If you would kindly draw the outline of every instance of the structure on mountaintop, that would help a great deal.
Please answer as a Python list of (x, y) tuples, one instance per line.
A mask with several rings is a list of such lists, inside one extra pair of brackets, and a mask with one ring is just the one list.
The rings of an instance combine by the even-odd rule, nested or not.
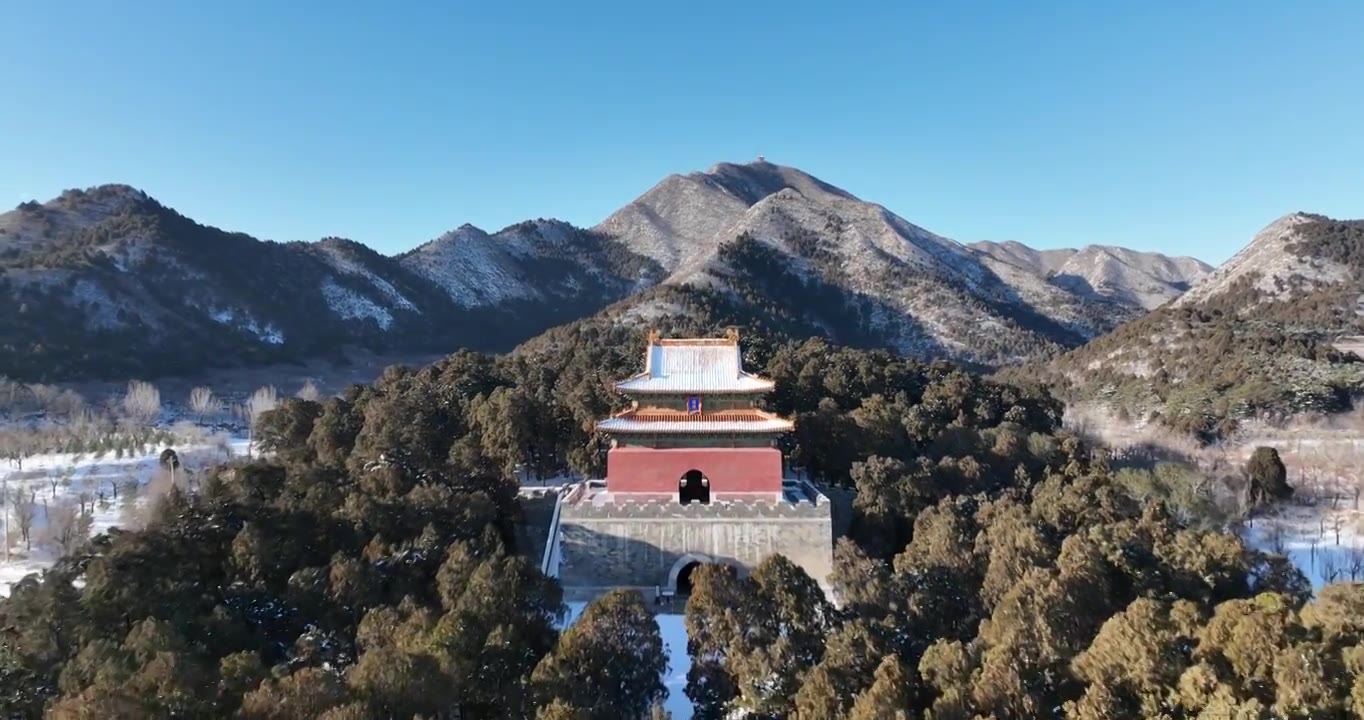
[(616, 586), (687, 593), (691, 570), (705, 562), (731, 563), (744, 572), (772, 553), (786, 555), (823, 584), (830, 570), (833, 537), (830, 501), (809, 483), (784, 477), (784, 460), (776, 439), (793, 429), (792, 421), (757, 408), (757, 401), (774, 387), (771, 381), (743, 371), (738, 334), (732, 330), (723, 338), (664, 339), (650, 332), (643, 371), (614, 385), (633, 400), (629, 408), (597, 423), (597, 429), (611, 439), (605, 481), (590, 482), (572, 491), (562, 502), (559, 524), (559, 577), (566, 590), (594, 592)]

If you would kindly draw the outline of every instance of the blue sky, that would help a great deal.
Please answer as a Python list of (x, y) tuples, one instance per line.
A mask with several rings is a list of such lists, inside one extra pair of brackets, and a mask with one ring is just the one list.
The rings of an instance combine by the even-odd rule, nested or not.
[(937, 3), (661, 2), (506, 3), (118, 2), (9, 3), (0, 48), (0, 207), (104, 182), (129, 182), (201, 222), (281, 241), (343, 235), (394, 253), (468, 221), (491, 230), (531, 217), (557, 217), (590, 226), (667, 175), (757, 156), (801, 168), (936, 232), (962, 240), (1018, 240), (1044, 248), (1103, 242), (1224, 260), (1274, 217), (1299, 209), (1352, 218), (1364, 215), (1364, 2)]

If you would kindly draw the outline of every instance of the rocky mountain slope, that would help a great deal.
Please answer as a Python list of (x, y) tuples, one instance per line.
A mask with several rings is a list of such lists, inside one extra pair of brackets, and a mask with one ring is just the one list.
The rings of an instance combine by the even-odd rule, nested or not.
[(1048, 279), (1051, 283), (1081, 295), (1097, 296), (1114, 300), (1123, 304), (1151, 310), (1181, 295), (1213, 270), (1212, 266), (1191, 257), (1170, 257), (1158, 253), (1137, 251), (1113, 246), (1089, 245), (1079, 249), (1057, 249), (1037, 250), (1013, 241), (998, 243), (986, 241), (969, 244), (972, 249), (999, 261), (1012, 264)]
[[(562, 221), (540, 219), (516, 224), (491, 235), (480, 229), (466, 224), (397, 257), (402, 266), (440, 287), (456, 305), (468, 308), (499, 306), (513, 301), (562, 304), (586, 293), (589, 301), (583, 312), (591, 312), (602, 306), (601, 298), (646, 288), (663, 278), (659, 265), (600, 233), (578, 228)], [(607, 292), (584, 292), (599, 287)]]
[[(729, 318), (828, 336), (843, 342), (886, 346), (911, 355), (948, 358), (986, 365), (1000, 365), (1046, 355), (1077, 345), (1144, 311), (1140, 304), (1051, 282), (1039, 269), (981, 252), (913, 225), (880, 205), (865, 201), (796, 169), (761, 161), (747, 164), (721, 163), (704, 172), (671, 176), (594, 228), (660, 263), (668, 273), (669, 290), (639, 297), (607, 312), (623, 322), (655, 322), (691, 307), (726, 308)], [(685, 292), (705, 297), (689, 303), (679, 298)]]
[(386, 257), (356, 242), (333, 238), (313, 243), (274, 243), (194, 223), (132, 187), (114, 185), (67, 192), (47, 204), (27, 203), (0, 217), (0, 366), (4, 374), (25, 379), (150, 376), (218, 366), (340, 355), (349, 347), (388, 350), (505, 349), (545, 328), (589, 313), (637, 289), (642, 279), (661, 275), (655, 264), (596, 234), (553, 221), (526, 222), (490, 236), (465, 227), (399, 258)]
[(539, 218), (491, 233), (466, 225), (392, 258), (346, 239), (277, 244), (195, 223), (134, 188), (115, 185), (68, 192), (46, 204), (28, 203), (0, 216), (0, 310), (0, 372), (23, 380), (160, 375), (205, 367), (343, 355), (352, 346), (382, 352), (509, 348), (549, 327), (591, 317), (631, 327), (670, 323), (702, 329), (730, 322), (765, 328), (793, 337), (821, 335), (849, 343), (994, 367), (1056, 355), (1145, 312), (1145, 306), (1173, 292), (1202, 266), (1114, 248), (1036, 252), (1016, 244), (963, 246), (794, 168), (759, 161), (670, 176), (590, 230)]
[(1015, 372), (1020, 375), (1048, 377), (1068, 399), (1100, 399), (1126, 412), (1154, 413), (1167, 424), (1208, 437), (1231, 431), (1239, 420), (1254, 414), (1341, 410), (1364, 395), (1364, 365), (1356, 355), (1337, 348), (1364, 331), (1364, 221), (1338, 221), (1318, 215), (1297, 213), (1278, 219), (1257, 234), (1245, 248), (1178, 299), (1041, 367), (1028, 367)]

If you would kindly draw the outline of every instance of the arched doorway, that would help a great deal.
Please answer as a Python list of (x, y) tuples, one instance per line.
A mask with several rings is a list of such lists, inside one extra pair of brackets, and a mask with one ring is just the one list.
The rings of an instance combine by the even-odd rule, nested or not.
[(688, 553), (674, 563), (669, 573), (667, 588), (678, 596), (685, 596), (690, 594), (692, 590), (692, 580), (694, 573), (701, 565), (714, 562), (712, 558), (702, 554), (694, 553)]
[(693, 469), (686, 472), (679, 480), (679, 502), (684, 505), (692, 502), (709, 503), (710, 499), (709, 481), (700, 470)]
[(683, 567), (678, 575), (675, 593), (679, 596), (689, 596), (692, 591), (692, 575), (695, 570), (701, 566), (701, 562), (693, 562)]

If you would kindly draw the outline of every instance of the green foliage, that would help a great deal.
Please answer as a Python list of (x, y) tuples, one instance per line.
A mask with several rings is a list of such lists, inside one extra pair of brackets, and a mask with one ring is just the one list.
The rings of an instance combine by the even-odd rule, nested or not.
[(1292, 496), (1294, 490), (1287, 484), (1287, 471), (1275, 448), (1262, 446), (1255, 449), (1246, 464), (1245, 471), (1247, 482), (1248, 504), (1252, 507), (1261, 507), (1275, 500), (1283, 500)]
[(667, 694), (660, 677), (668, 669), (657, 624), (637, 591), (616, 590), (589, 604), (575, 623), (561, 636), (555, 649), (540, 662), (532, 676), (532, 682), (543, 704), (560, 704), (578, 709), (575, 716), (591, 720), (643, 717), (652, 705)]
[(1188, 465), (1166, 462), (1157, 464), (1153, 469), (1123, 468), (1115, 473), (1114, 479), (1128, 495), (1143, 505), (1159, 501), (1181, 524), (1209, 529), (1225, 527), (1237, 511), (1215, 495), (1213, 481)]
[[(852, 534), (838, 542), (830, 578), (812, 578), (788, 559), (773, 555), (743, 576), (731, 565), (706, 565), (695, 571), (685, 617), (691, 661), (686, 691), (700, 717), (829, 717), (1035, 718), (1243, 717), (1344, 718), (1364, 692), (1359, 588), (1330, 589), (1313, 602), (1301, 573), (1203, 522), (1209, 500), (1202, 478), (1177, 465), (1113, 472), (1105, 457), (1059, 429), (1061, 407), (1043, 393), (873, 351), (759, 341), (749, 347), (749, 366), (778, 380), (769, 406), (820, 429), (786, 439), (785, 447), (824, 481), (856, 488)], [(292, 399), (260, 419), (273, 458), (229, 465), (209, 473), (198, 495), (171, 490), (143, 530), (102, 536), (43, 575), (19, 582), (0, 608), (0, 709), (16, 717), (465, 718), (593, 718), (645, 716), (664, 693), (658, 677), (665, 663), (656, 627), (635, 593), (613, 593), (591, 607), (563, 635), (560, 587), (520, 554), (514, 527), (523, 514), (507, 470), (518, 465), (540, 474), (598, 462), (590, 422), (617, 403), (601, 386), (639, 366), (639, 338), (613, 345), (614, 329), (581, 326), (556, 337), (556, 348), (499, 358), (461, 352), (423, 370), (390, 369), (371, 387), (358, 387), (320, 404)], [(1275, 495), (1277, 470), (1268, 453), (1258, 453), (1262, 488)], [(819, 582), (828, 580), (840, 603), (830, 604)]]
[(1042, 377), (1066, 400), (1096, 399), (1133, 414), (1157, 413), (1161, 423), (1208, 441), (1229, 434), (1240, 420), (1261, 414), (1286, 415), (1310, 412), (1325, 413), (1347, 409), (1364, 391), (1364, 360), (1333, 347), (1335, 338), (1364, 333), (1364, 314), (1359, 313), (1359, 299), (1364, 293), (1364, 221), (1339, 222), (1319, 217), (1293, 228), (1298, 240), (1287, 248), (1310, 265), (1339, 262), (1344, 277), (1321, 285), (1296, 276), (1285, 279), (1279, 295), (1271, 296), (1257, 286), (1260, 277), (1253, 273), (1210, 299), (1194, 304), (1166, 305), (1048, 363), (1003, 371), (1004, 379)]

